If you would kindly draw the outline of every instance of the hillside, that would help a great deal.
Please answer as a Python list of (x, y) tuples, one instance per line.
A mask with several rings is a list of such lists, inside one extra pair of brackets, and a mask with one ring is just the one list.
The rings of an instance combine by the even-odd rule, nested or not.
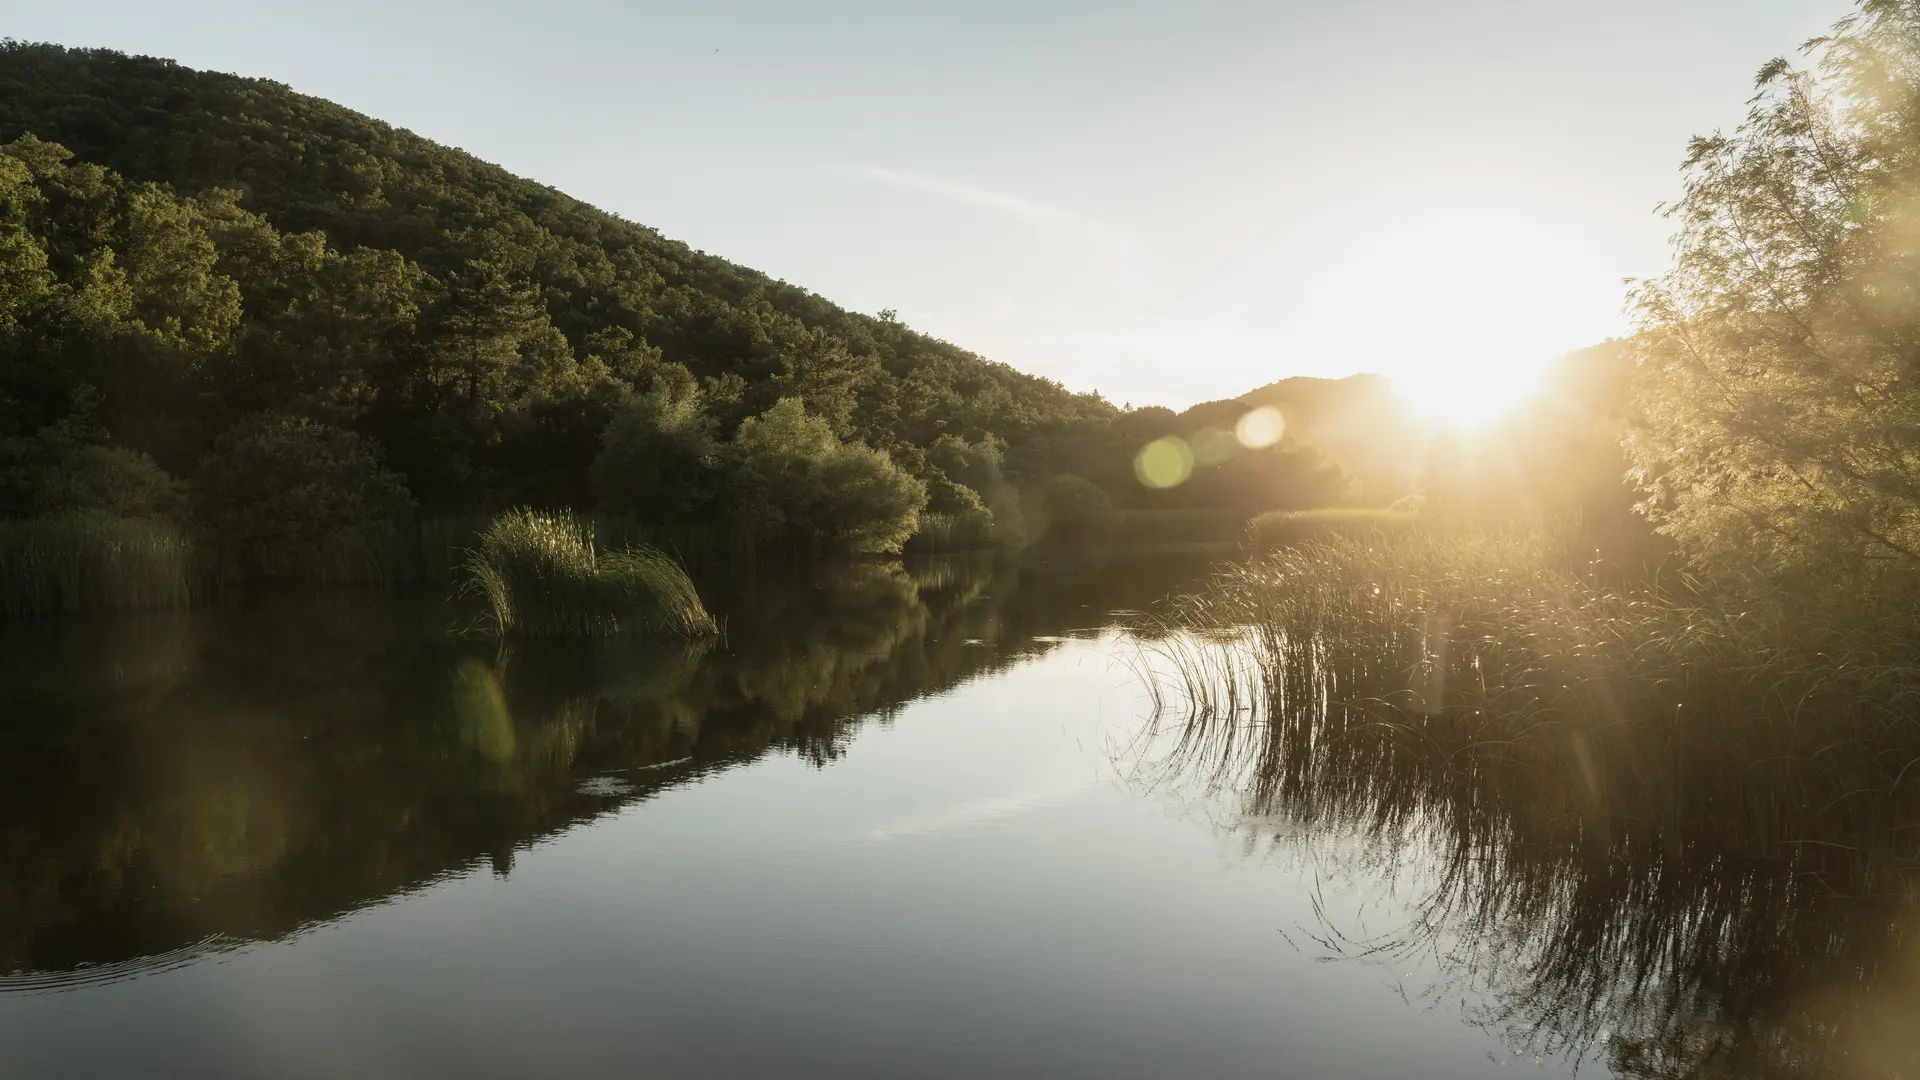
[[(931, 473), (920, 451), (943, 435), (1015, 443), (1046, 430), (1110, 419), (1113, 407), (882, 319), (849, 312), (804, 289), (707, 255), (459, 151), (273, 82), (189, 69), (166, 60), (44, 45), (0, 44), (0, 144), (31, 136), (71, 152), (70, 164), (102, 167), (131, 185), (163, 184), (218, 249), (213, 271), (238, 285), (244, 323), (210, 349), (230, 371), (224, 385), (195, 387), (194, 431), (157, 436), (99, 385), (112, 433), (177, 473), (191, 468), (216, 433), (241, 413), (329, 396), (324, 411), (377, 439), (423, 505), (468, 502), (482, 488), (490, 501), (583, 501), (586, 471), (611, 406), (601, 383), (646, 390), (663, 366), (682, 365), (698, 382), (722, 435), (784, 396), (799, 396), (840, 435), (886, 450), (911, 473)], [(309, 282), (289, 283), (284, 263), (306, 261), (314, 278), (333, 278), (334, 315), (320, 319)], [(56, 404), (22, 402), (13, 424), (27, 429), (59, 419)], [(231, 374), (270, 371), (285, 385), (239, 387)]]

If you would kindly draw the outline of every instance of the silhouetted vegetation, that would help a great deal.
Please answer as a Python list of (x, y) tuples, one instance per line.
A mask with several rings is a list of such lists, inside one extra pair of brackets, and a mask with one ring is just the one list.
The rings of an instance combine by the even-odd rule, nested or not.
[(1485, 1019), (1536, 1051), (1602, 1055), (1627, 1076), (1881, 1076), (1902, 1067), (1912, 1000), (1903, 968), (1920, 802), (1906, 776), (1920, 751), (1914, 721), (1920, 686), (1920, 626), (1902, 598), (1815, 608), (1779, 597), (1617, 587), (1582, 548), (1539, 535), (1473, 539), (1414, 533), (1294, 547), (1228, 571), (1155, 646), (1176, 662), (1160, 674), (1178, 722), (1158, 769), (1173, 769), (1234, 792), (1250, 831), (1274, 820), (1347, 853), (1340, 838), (1362, 837), (1369, 866), (1386, 862), (1426, 891), (1409, 925), (1376, 937), (1327, 935), (1338, 956), (1441, 954), (1448, 972), (1495, 993), (1501, 1006)]

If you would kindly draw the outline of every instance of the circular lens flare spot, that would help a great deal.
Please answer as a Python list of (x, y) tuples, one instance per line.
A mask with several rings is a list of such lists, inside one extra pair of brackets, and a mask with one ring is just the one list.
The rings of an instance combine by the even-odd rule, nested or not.
[(1250, 411), (1242, 416), (1235, 426), (1235, 434), (1240, 444), (1250, 449), (1264, 448), (1279, 443), (1285, 432), (1285, 420), (1279, 410), (1270, 406), (1264, 406)]
[(1135, 457), (1136, 476), (1145, 487), (1156, 489), (1174, 488), (1187, 480), (1192, 473), (1195, 457), (1184, 440), (1171, 435), (1149, 442)]

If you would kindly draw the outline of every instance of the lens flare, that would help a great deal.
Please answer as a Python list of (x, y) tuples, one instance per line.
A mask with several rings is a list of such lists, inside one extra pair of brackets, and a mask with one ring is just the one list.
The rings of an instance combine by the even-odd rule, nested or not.
[(1134, 462), (1137, 479), (1145, 486), (1154, 489), (1173, 488), (1186, 481), (1193, 471), (1194, 455), (1184, 440), (1171, 435), (1149, 442), (1137, 455)]
[(1241, 417), (1235, 428), (1235, 435), (1240, 444), (1250, 449), (1264, 448), (1279, 443), (1285, 432), (1285, 421), (1280, 411), (1270, 406), (1264, 406), (1250, 411)]

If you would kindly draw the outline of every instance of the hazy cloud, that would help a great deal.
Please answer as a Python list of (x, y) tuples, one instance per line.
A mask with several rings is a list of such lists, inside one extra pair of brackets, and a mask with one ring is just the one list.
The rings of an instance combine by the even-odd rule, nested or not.
[(935, 196), (949, 201), (1021, 218), (1034, 223), (1064, 228), (1079, 233), (1110, 249), (1132, 251), (1136, 245), (1134, 238), (1126, 232), (1083, 217), (1073, 212), (1017, 195), (918, 173), (868, 165), (843, 165), (832, 168), (835, 173), (908, 191)]

